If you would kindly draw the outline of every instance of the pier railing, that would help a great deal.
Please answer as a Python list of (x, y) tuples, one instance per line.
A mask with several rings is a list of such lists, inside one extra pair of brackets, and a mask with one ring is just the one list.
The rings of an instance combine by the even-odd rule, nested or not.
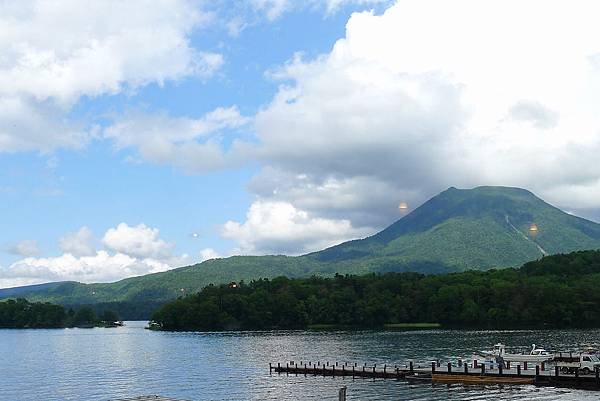
[(449, 382), (480, 383), (504, 383), (545, 385), (565, 387), (581, 387), (593, 389), (600, 389), (600, 370), (597, 369), (589, 374), (583, 374), (577, 371), (573, 373), (562, 373), (558, 366), (553, 366), (543, 363), (533, 365), (527, 362), (521, 363), (508, 362), (502, 363), (479, 363), (478, 361), (466, 362), (460, 360), (454, 363), (449, 362), (444, 364), (440, 361), (422, 362), (409, 361), (405, 363), (392, 365), (342, 362), (300, 361), (290, 361), (283, 363), (269, 364), (270, 373), (321, 376), (343, 376), (394, 379), (398, 380), (430, 377), (432, 381)]

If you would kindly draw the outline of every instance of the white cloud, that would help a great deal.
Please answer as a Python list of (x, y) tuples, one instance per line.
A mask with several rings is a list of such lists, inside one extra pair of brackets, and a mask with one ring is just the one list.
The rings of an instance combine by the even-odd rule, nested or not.
[(289, 0), (252, 0), (252, 5), (255, 9), (260, 11), (264, 11), (268, 19), (268, 20), (272, 21), (278, 18), (286, 12), (293, 8), (293, 3)]
[(369, 6), (379, 4), (388, 4), (392, 3), (392, 0), (316, 0), (317, 2), (324, 3), (327, 14), (331, 14), (336, 12), (340, 8), (346, 5)]
[(354, 229), (348, 220), (336, 220), (314, 217), (304, 211), (296, 209), (293, 205), (283, 202), (254, 202), (251, 206), (243, 223), (229, 221), (223, 226), (222, 233), (223, 237), (237, 241), (240, 246), (239, 252), (254, 254), (279, 253), (293, 254), (313, 251), (329, 246), (363, 235), (366, 231)]
[[(600, 185), (600, 169), (595, 161), (600, 150), (600, 116), (596, 110), (600, 97), (600, 29), (594, 18), (600, 10), (596, 2), (584, 0), (566, 3), (537, 0), (524, 3), (514, 0), (502, 2), (411, 0), (396, 3), (382, 15), (366, 12), (353, 14), (347, 24), (345, 37), (337, 41), (329, 53), (308, 61), (298, 55), (268, 76), (283, 81), (276, 96), (256, 117), (257, 155), (264, 168), (252, 181), (249, 189), (258, 196), (244, 224), (227, 222), (223, 235), (238, 241), (243, 252), (303, 252), (327, 237), (327, 232), (305, 230), (305, 220), (283, 217), (306, 212), (306, 219), (351, 220), (337, 226), (339, 237), (353, 237), (355, 229), (382, 228), (399, 217), (397, 206), (403, 200), (413, 205), (450, 186), (511, 185), (528, 188), (558, 205), (573, 208), (596, 207)], [(327, 4), (334, 8), (342, 2), (331, 1)], [(259, 224), (255, 222), (279, 222), (279, 224)]]
[(326, 15), (331, 15), (338, 11), (341, 7), (349, 5), (362, 7), (366, 7), (381, 4), (390, 4), (394, 0), (312, 0), (304, 1), (282, 0), (252, 0), (251, 4), (254, 10), (264, 13), (266, 17), (269, 21), (275, 21), (286, 13), (296, 10), (304, 9), (308, 7), (313, 9), (324, 10)]
[[(106, 250), (95, 250), (92, 231), (84, 226), (75, 233), (69, 233), (58, 241), (63, 254), (55, 257), (32, 257), (40, 253), (31, 251), (37, 249), (37, 244), (22, 242), (20, 252), (21, 256), (29, 256), (15, 262), (7, 267), (0, 267), (0, 288), (49, 282), (71, 280), (88, 283), (95, 282), (111, 282), (129, 277), (164, 271), (193, 263), (193, 259), (188, 254), (173, 255), (172, 250), (174, 245), (159, 238), (159, 230), (144, 225), (130, 226), (122, 222), (115, 228), (108, 229), (102, 240)], [(204, 250), (202, 256), (218, 257), (216, 253)]]
[(70, 280), (88, 283), (99, 282), (110, 282), (129, 277), (164, 271), (177, 266), (181, 266), (189, 262), (186, 255), (168, 260), (160, 260), (148, 258), (137, 258), (120, 253), (111, 254), (105, 251), (99, 251), (93, 255), (89, 256), (77, 257), (69, 253), (57, 257), (39, 258), (25, 258), (14, 263), (7, 268), (0, 268), (0, 288), (3, 288), (41, 283), (45, 282)]
[(219, 253), (213, 249), (211, 248), (205, 248), (200, 252), (201, 256), (201, 262), (208, 260), (219, 258), (221, 257)]
[(226, 153), (222, 144), (223, 140), (223, 131), (236, 129), (248, 124), (250, 120), (241, 115), (236, 106), (226, 108), (218, 108), (197, 119), (182, 117), (178, 118), (170, 117), (164, 114), (154, 114), (150, 115), (141, 113), (124, 116), (104, 131), (104, 136), (113, 140), (118, 148), (134, 148), (138, 150), (141, 157), (152, 162), (163, 164), (171, 164), (183, 169), (196, 172), (227, 168), (241, 163), (243, 159), (234, 142), (232, 151)]
[(74, 233), (70, 233), (59, 239), (59, 247), (62, 252), (74, 255), (75, 256), (89, 256), (95, 254), (94, 240), (92, 231), (88, 227), (84, 226)]
[[(529, 188), (559, 204), (582, 207), (596, 196), (600, 174), (593, 161), (600, 148), (600, 119), (594, 105), (599, 102), (600, 70), (597, 62), (600, 46), (593, 38), (600, 35), (600, 29), (593, 19), (598, 7), (595, 2), (551, 3), (541, 1), (485, 3), (465, 0), (456, 2), (420, 1), (401, 1), (379, 16), (368, 12), (355, 14), (349, 19), (345, 38), (338, 40), (330, 53), (309, 61), (297, 56), (271, 76), (285, 81), (271, 103), (255, 117), (260, 156), (265, 168), (249, 187), (264, 201), (286, 201), (316, 216), (349, 216), (355, 225), (380, 227), (398, 217), (396, 206), (400, 200), (414, 204), (449, 186), (467, 187), (484, 184), (518, 185)], [(556, 30), (556, 26), (569, 26), (564, 30)], [(511, 31), (504, 29), (509, 20)]]
[(165, 258), (170, 256), (173, 245), (159, 238), (159, 229), (147, 227), (144, 223), (133, 227), (121, 222), (117, 227), (107, 230), (102, 240), (103, 243), (108, 249), (134, 257), (143, 258)]
[(15, 255), (24, 256), (34, 256), (39, 255), (40, 251), (38, 244), (35, 240), (23, 240), (7, 248), (7, 251)]
[(559, 121), (559, 117), (557, 112), (550, 110), (543, 105), (537, 102), (519, 101), (510, 108), (508, 117), (516, 121), (527, 122), (533, 124), (536, 128), (547, 129), (553, 128), (557, 126)]
[(163, 0), (149, 3), (141, 0), (123, 2), (115, 0), (91, 2), (64, 0), (50, 2), (40, 1), (9, 1), (0, 3), (0, 152), (30, 150), (50, 151), (58, 147), (75, 148), (84, 146), (93, 136), (91, 129), (71, 120), (67, 116), (73, 105), (83, 96), (111, 95), (154, 82), (162, 83), (188, 76), (209, 77), (224, 63), (221, 55), (194, 49), (189, 42), (189, 35), (197, 27), (207, 25), (212, 18), (211, 14), (200, 11), (193, 2), (182, 0)]

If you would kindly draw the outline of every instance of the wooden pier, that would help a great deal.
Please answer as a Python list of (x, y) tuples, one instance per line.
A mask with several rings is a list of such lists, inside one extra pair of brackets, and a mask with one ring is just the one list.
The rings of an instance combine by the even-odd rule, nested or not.
[(292, 361), (285, 363), (269, 364), (270, 372), (299, 375), (328, 376), (343, 376), (390, 379), (416, 381), (427, 381), (443, 383), (484, 384), (528, 384), (540, 386), (549, 386), (600, 390), (600, 370), (587, 375), (578, 373), (568, 374), (560, 372), (558, 367), (550, 366), (543, 363), (538, 365), (509, 363), (501, 364), (464, 363), (460, 361), (443, 365), (439, 361), (428, 363), (409, 362), (404, 364), (387, 365), (329, 362)]

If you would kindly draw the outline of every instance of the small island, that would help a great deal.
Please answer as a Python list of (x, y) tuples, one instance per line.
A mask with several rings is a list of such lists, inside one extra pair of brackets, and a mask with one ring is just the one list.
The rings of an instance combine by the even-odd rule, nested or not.
[(91, 307), (84, 306), (76, 310), (70, 308), (67, 310), (63, 306), (45, 302), (30, 302), (25, 299), (20, 298), (15, 300), (11, 299), (6, 301), (0, 302), (0, 328), (22, 329), (31, 328), (39, 329), (56, 328), (64, 328), (77, 327), (81, 328), (104, 327), (117, 327), (123, 325), (116, 313), (110, 310), (104, 311), (99, 317)]

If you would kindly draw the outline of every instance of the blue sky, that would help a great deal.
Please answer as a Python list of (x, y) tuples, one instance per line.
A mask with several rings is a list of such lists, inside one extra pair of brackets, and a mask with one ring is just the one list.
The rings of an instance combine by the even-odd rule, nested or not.
[[(597, 105), (600, 82), (600, 46), (592, 39), (597, 37), (594, 2), (579, 1), (571, 7), (532, 0), (526, 7), (515, 1), (491, 2), (487, 8), (468, 0), (454, 2), (362, 0), (250, 0), (246, 2), (175, 0), (88, 3), (63, 0), (54, 3), (9, 1), (0, 5), (0, 144), (0, 207), (4, 229), (0, 231), (0, 287), (59, 280), (108, 281), (236, 254), (300, 254), (373, 233), (400, 218), (399, 201), (415, 206), (448, 186), (507, 185), (524, 187), (566, 210), (595, 220), (599, 217), (600, 172), (595, 163), (600, 145)], [(511, 21), (510, 33), (500, 21)], [(554, 26), (570, 27), (557, 33)]]

